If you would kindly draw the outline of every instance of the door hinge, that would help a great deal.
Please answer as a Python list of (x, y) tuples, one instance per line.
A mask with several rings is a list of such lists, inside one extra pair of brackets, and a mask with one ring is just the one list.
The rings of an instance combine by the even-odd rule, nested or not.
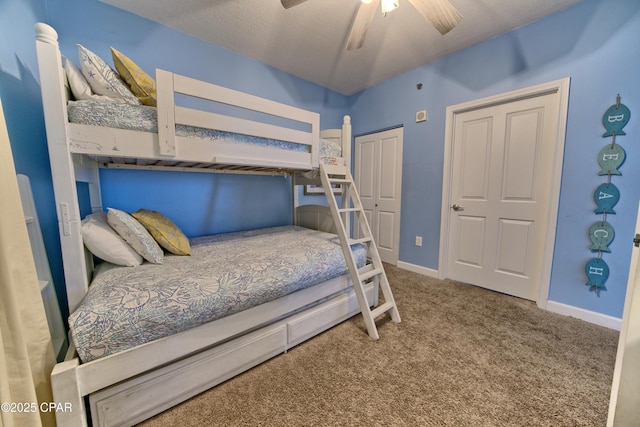
[(634, 239), (633, 240), (634, 246), (636, 247), (640, 247), (640, 234), (636, 234)]

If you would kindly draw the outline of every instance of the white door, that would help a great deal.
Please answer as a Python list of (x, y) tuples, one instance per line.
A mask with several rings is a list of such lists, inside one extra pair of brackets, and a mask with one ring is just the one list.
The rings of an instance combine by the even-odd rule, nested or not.
[(448, 245), (446, 257), (446, 277), (530, 300), (538, 301), (547, 239), (547, 224), (550, 211), (559, 122), (559, 92), (553, 92), (455, 113), (451, 141), (451, 166), (449, 180)]
[[(397, 264), (399, 251), (399, 244), (402, 168), (403, 128), (397, 128), (377, 133), (361, 136), (355, 138), (355, 159), (354, 178), (365, 213), (370, 226), (373, 237), (383, 262)], [(357, 221), (354, 225), (355, 237), (360, 237)]]

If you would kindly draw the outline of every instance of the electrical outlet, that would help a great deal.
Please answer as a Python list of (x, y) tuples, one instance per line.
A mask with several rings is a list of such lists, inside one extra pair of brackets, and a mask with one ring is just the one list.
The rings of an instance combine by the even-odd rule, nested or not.
[(415, 245), (420, 247), (421, 245), (422, 247), (422, 236), (416, 236), (415, 243)]

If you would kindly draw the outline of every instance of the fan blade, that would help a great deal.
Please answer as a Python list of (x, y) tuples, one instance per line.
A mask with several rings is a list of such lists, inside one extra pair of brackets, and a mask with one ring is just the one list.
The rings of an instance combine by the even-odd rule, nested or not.
[(409, 0), (410, 3), (443, 35), (451, 30), (462, 20), (462, 16), (448, 0)]
[(347, 50), (353, 50), (361, 48), (363, 46), (368, 29), (374, 17), (376, 12), (380, 5), (380, 0), (374, 0), (367, 4), (361, 2), (357, 13), (352, 24), (349, 38), (347, 44)]
[(287, 9), (307, 1), (308, 0), (281, 0), (281, 2), (284, 8)]

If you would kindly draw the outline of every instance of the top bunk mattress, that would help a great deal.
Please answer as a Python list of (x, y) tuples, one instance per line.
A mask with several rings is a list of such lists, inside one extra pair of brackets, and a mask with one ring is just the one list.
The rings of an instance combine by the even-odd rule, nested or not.
[[(72, 123), (154, 133), (158, 132), (157, 108), (151, 106), (97, 101), (99, 100), (80, 100), (78, 101), (69, 101), (67, 107), (69, 121)], [(291, 142), (283, 141), (209, 129), (177, 124), (176, 129), (176, 135), (183, 137), (216, 140), (230, 143), (277, 148), (282, 150), (308, 152), (308, 146)], [(320, 138), (320, 162), (328, 164), (343, 164), (341, 160), (342, 148), (338, 142)]]
[[(191, 240), (192, 256), (166, 255), (162, 265), (146, 263), (136, 267), (121, 267), (102, 262), (96, 269), (89, 291), (78, 307), (69, 317), (70, 332), (81, 361), (87, 362), (165, 337), (281, 297), (347, 273), (347, 269), (339, 239), (336, 235), (295, 226), (284, 226), (257, 230), (200, 237)], [(366, 251), (360, 244), (353, 247), (357, 265), (362, 268), (366, 261)]]

